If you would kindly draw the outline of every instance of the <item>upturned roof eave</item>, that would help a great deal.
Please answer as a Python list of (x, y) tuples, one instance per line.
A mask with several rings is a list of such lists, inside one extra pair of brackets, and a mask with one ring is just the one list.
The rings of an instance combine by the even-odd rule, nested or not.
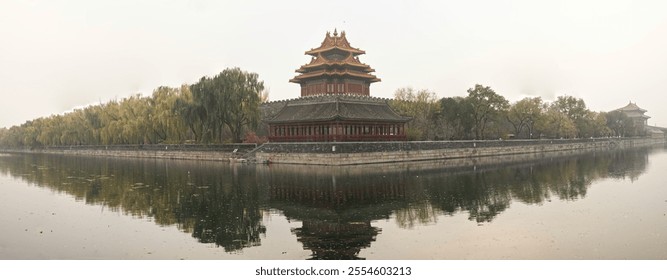
[(345, 52), (349, 52), (355, 55), (361, 55), (367, 53), (364, 51), (359, 49), (353, 48), (346, 48), (338, 46), (330, 46), (328, 47), (320, 47), (306, 51), (305, 54), (307, 55), (311, 55), (315, 56), (320, 53), (327, 52), (333, 50), (340, 50)]
[(324, 67), (329, 66), (329, 67), (334, 66), (347, 66), (351, 68), (359, 68), (361, 71), (369, 73), (371, 72), (375, 72), (375, 69), (371, 68), (369, 65), (361, 63), (353, 63), (342, 61), (326, 61), (328, 62), (313, 63), (305, 64), (295, 71), (299, 73), (306, 72), (307, 69), (310, 68)]
[(347, 72), (324, 72), (304, 74), (298, 75), (288, 81), (295, 83), (300, 83), (302, 80), (317, 79), (323, 76), (348, 76), (366, 80), (371, 83), (378, 82), (382, 80), (374, 75), (365, 73), (352, 73), (345, 71)]

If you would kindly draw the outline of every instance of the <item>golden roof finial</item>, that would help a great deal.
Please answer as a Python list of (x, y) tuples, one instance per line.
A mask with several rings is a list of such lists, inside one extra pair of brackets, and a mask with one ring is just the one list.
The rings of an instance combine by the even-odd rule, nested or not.
[(335, 28), (333, 35), (336, 36), (338, 36), (337, 29)]

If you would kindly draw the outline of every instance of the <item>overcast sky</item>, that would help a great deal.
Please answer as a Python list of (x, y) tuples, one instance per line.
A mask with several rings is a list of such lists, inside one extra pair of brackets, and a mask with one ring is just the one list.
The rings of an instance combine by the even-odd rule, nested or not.
[(139, 1), (135, 0), (95, 1), (0, 1), (0, 128), (17, 125), (31, 119), (65, 112), (74, 108), (126, 97), (138, 93), (149, 95), (158, 86), (176, 86), (193, 83), (203, 76), (212, 76), (229, 67), (238, 67), (258, 74), (270, 91), (270, 100), (299, 97), (299, 85), (287, 82), (297, 74), (293, 71), (311, 60), (304, 52), (320, 45), (327, 31), (344, 30), (352, 46), (367, 51), (359, 59), (374, 68), (382, 82), (372, 84), (371, 96), (392, 97), (395, 90), (402, 87), (433, 90), (440, 97), (465, 96), (467, 89), (479, 83), (490, 87), (513, 102), (527, 96), (541, 96), (546, 100), (553, 100), (555, 96), (568, 95), (584, 99), (588, 107), (595, 111), (608, 111), (624, 106), (631, 101), (648, 111), (650, 125), (667, 126), (667, 1), (356, 1)]

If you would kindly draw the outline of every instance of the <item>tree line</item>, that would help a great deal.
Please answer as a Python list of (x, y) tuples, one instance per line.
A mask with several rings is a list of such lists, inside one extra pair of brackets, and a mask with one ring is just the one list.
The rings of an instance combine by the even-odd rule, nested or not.
[(625, 137), (642, 136), (646, 133), (636, 126), (633, 121), (620, 111), (604, 112), (594, 112), (587, 108), (584, 100), (570, 96), (560, 96), (551, 102), (544, 101), (541, 97), (528, 97), (512, 103), (489, 87), (478, 84), (467, 90), (468, 96), (445, 97), (438, 100), (435, 92), (427, 90), (416, 90), (410, 87), (397, 89), (390, 104), (398, 113), (413, 117), (411, 122), (407, 124), (406, 131), (409, 140), (435, 140), (506, 139), (510, 138), (523, 139), (553, 138)]
[(175, 87), (159, 87), (153, 91), (152, 95), (144, 97), (138, 94), (118, 100), (74, 110), (68, 113), (35, 119), (10, 128), (0, 128), (0, 146), (21, 148), (26, 147), (32, 148), (47, 146), (74, 145), (110, 145), (133, 144), (182, 143), (210, 143), (241, 142), (245, 132), (255, 130), (260, 120), (259, 104), (266, 99), (263, 82), (259, 80), (257, 73), (250, 73), (237, 68), (228, 68), (213, 77), (202, 77), (197, 83)]
[[(264, 141), (256, 135), (266, 135), (259, 126), (261, 116), (260, 104), (268, 99), (263, 83), (256, 73), (247, 72), (237, 68), (229, 68), (212, 77), (202, 77), (197, 83), (175, 87), (159, 87), (149, 96), (136, 95), (102, 104), (89, 106), (68, 113), (35, 119), (10, 128), (0, 128), (0, 146), (18, 148), (32, 148), (48, 146), (79, 145), (94, 145), (207, 143), (252, 142)], [(409, 140), (451, 140), (515, 138), (519, 139), (550, 138), (577, 138), (623, 136), (639, 136), (643, 134), (625, 114), (617, 111), (607, 112), (596, 112), (589, 110), (583, 100), (569, 96), (559, 96), (554, 102), (547, 102), (538, 97), (530, 97), (511, 103), (488, 86), (477, 85), (467, 90), (468, 96), (446, 97), (439, 99), (433, 91), (401, 88), (396, 91), (390, 105), (399, 113), (413, 118), (406, 129)]]

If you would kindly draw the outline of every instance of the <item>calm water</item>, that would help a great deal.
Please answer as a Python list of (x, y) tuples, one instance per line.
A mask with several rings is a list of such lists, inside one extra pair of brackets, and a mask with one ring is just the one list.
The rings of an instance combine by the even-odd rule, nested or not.
[(664, 146), (563, 157), (550, 156), (502, 165), (480, 165), (452, 168), (448, 162), (425, 162), (405, 164), (341, 167), (234, 165), (225, 163), (165, 160), (116, 159), (62, 156), (0, 154), (0, 259), (11, 259), (667, 259), (667, 151)]

